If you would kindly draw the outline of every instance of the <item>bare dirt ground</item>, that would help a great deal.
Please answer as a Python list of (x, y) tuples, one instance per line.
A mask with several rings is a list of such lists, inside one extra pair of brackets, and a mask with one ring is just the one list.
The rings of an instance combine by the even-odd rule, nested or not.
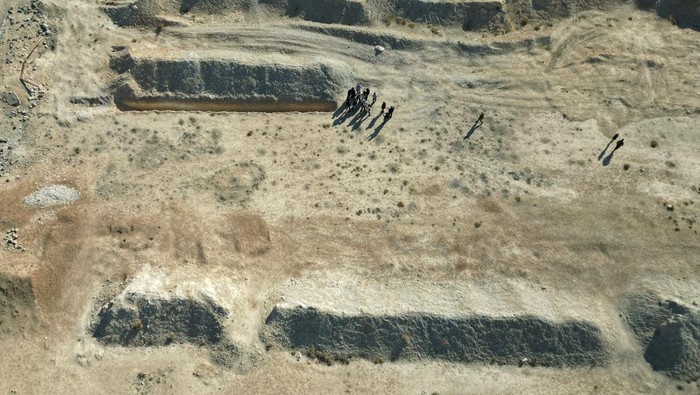
[[(19, 393), (650, 393), (700, 392), (696, 379), (680, 380), (654, 370), (645, 357), (644, 345), (629, 326), (625, 301), (636, 292), (676, 301), (696, 314), (700, 296), (700, 33), (626, 4), (578, 12), (567, 18), (540, 18), (503, 30), (463, 31), (462, 27), (380, 19), (369, 26), (328, 25), (279, 15), (269, 6), (228, 7), (225, 15), (191, 12), (149, 25), (120, 27), (103, 12), (104, 2), (93, 0), (46, 1), (34, 10), (26, 0), (3, 1), (1, 92), (13, 92), (20, 104), (0, 100), (0, 218), (4, 240), (0, 261), (0, 392)], [(387, 362), (359, 357), (327, 366), (324, 359), (265, 340), (266, 319), (278, 303), (315, 307), (335, 314), (379, 316), (425, 312), (442, 317), (538, 317), (554, 322), (581, 320), (597, 327), (609, 355), (604, 366), (541, 366), (459, 361), (415, 355)], [(359, 81), (396, 109), (393, 118), (384, 124), (376, 104), (366, 120), (330, 112), (120, 111), (113, 101), (118, 72), (109, 66), (114, 46), (125, 46), (141, 58), (244, 59), (249, 64), (323, 64), (338, 71), (337, 105), (341, 105), (347, 89)], [(189, 298), (205, 308), (220, 306), (227, 312), (220, 334), (237, 349), (229, 356), (176, 332), (161, 344), (105, 344), (94, 337), (97, 318), (118, 296), (147, 302)], [(77, 200), (62, 187), (33, 206), (25, 198), (52, 184), (80, 192)], [(142, 316), (127, 323), (133, 336), (140, 336)], [(484, 124), (469, 134), (471, 125), (483, 111)], [(613, 153), (615, 133), (625, 144)], [(686, 366), (700, 376), (698, 359)], [(250, 87), (263, 84), (251, 73)], [(6, 22), (9, 9), (16, 23)], [(377, 43), (387, 48), (375, 55)]]

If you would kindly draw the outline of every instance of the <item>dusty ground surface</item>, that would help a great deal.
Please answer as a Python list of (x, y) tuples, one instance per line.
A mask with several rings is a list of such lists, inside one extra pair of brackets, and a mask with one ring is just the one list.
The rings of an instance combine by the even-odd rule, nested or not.
[[(642, 292), (677, 301), (693, 310), (700, 301), (700, 113), (700, 33), (627, 5), (580, 12), (568, 19), (537, 20), (506, 32), (467, 32), (458, 27), (395, 23), (361, 27), (326, 25), (278, 16), (264, 7), (230, 12), (225, 17), (209, 14), (178, 16), (178, 26), (127, 28), (117, 26), (94, 0), (47, 1), (35, 13), (24, 0), (9, 0), (0, 5), (3, 17), (13, 7), (16, 23), (3, 22), (1, 88), (20, 99), (0, 102), (0, 218), (4, 239), (0, 259), (0, 391), (16, 393), (200, 393), (673, 393), (681, 390), (700, 391), (696, 381), (673, 379), (653, 370), (625, 318), (627, 295)], [(425, 312), (446, 316), (536, 316), (552, 320), (581, 319), (598, 327), (611, 355), (605, 367), (550, 367), (448, 362), (438, 359), (388, 361), (384, 363), (360, 358), (330, 366), (263, 340), (260, 335), (274, 306), (282, 301), (344, 314), (393, 314)], [(176, 53), (196, 58), (199, 50), (227, 59), (245, 53), (334, 62), (349, 70), (347, 89), (359, 80), (397, 110), (383, 126), (375, 104), (370, 117), (361, 121), (328, 112), (119, 111), (110, 98), (117, 73), (108, 66), (113, 46), (131, 46), (135, 52), (160, 56)], [(189, 342), (143, 347), (102, 344), (92, 335), (98, 309), (121, 292), (142, 292), (156, 298), (185, 297), (201, 286), (197, 298), (223, 306), (228, 313), (222, 324), (238, 351), (222, 364), (206, 346)], [(334, 26), (345, 36), (390, 37), (407, 45), (375, 55), (373, 45), (317, 31)], [(47, 197), (49, 205), (27, 205), (23, 199), (51, 185), (64, 185), (80, 193)], [(618, 151), (601, 152), (615, 134), (626, 143)], [(482, 126), (468, 133), (481, 111), (486, 115)]]

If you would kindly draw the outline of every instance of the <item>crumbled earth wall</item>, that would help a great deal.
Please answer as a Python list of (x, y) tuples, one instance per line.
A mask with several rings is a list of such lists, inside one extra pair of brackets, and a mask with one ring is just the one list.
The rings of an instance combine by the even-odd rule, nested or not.
[(249, 3), (243, 0), (135, 0), (135, 1), (104, 6), (102, 9), (112, 20), (116, 24), (122, 26), (140, 26), (140, 27), (177, 24), (172, 18), (191, 12), (196, 12), (210, 14), (216, 14), (248, 9)]
[(614, 1), (598, 0), (532, 0), (532, 9), (537, 12), (546, 13), (546, 16), (553, 17), (568, 17), (573, 15), (578, 12), (596, 8), (603, 8), (606, 4), (615, 3)]
[[(569, 17), (579, 12), (595, 8), (603, 8), (611, 4), (620, 4), (623, 0), (518, 0), (448, 1), (400, 0), (261, 0), (255, 4), (240, 0), (136, 0), (130, 3), (102, 7), (115, 23), (121, 26), (154, 26), (178, 24), (177, 17), (189, 13), (223, 14), (236, 11), (246, 11), (259, 4), (282, 15), (319, 23), (353, 25), (372, 25), (396, 18), (422, 23), (460, 26), (465, 30), (507, 30), (528, 18), (547, 19)], [(668, 17), (673, 15), (680, 24), (692, 26), (698, 22), (696, 7), (692, 4), (695, 0), (636, 0), (645, 3), (647, 7), (656, 7), (660, 15)]]
[(463, 2), (439, 2), (419, 0), (395, 0), (394, 7), (397, 16), (413, 21), (423, 23), (430, 23), (438, 25), (460, 25), (465, 30), (478, 30), (486, 28), (492, 25), (500, 27), (506, 23), (506, 16), (504, 13), (503, 2), (499, 1)]
[(298, 17), (308, 21), (324, 23), (332, 23), (350, 25), (368, 25), (371, 23), (366, 2), (361, 0), (289, 0), (285, 1), (269, 0), (263, 0), (259, 3), (270, 5), (282, 10), (285, 15), (291, 17)]
[(336, 99), (347, 82), (347, 78), (330, 66), (322, 63), (314, 63), (302, 65), (289, 65), (274, 63), (263, 63), (253, 64), (230, 59), (201, 59), (197, 60), (134, 58), (124, 49), (113, 56), (111, 64), (116, 71), (125, 73), (125, 77), (116, 83), (115, 102), (123, 107), (135, 106), (138, 101), (145, 103), (163, 101), (200, 104), (210, 110), (217, 110), (217, 103), (224, 109), (235, 109), (238, 104), (242, 110), (257, 111), (283, 109), (302, 111), (306, 108), (312, 111), (325, 110), (331, 111), (337, 108)]
[(313, 350), (314, 355), (327, 355), (330, 359), (342, 360), (361, 358), (377, 361), (405, 359), (413, 360), (425, 358), (440, 359), (457, 362), (479, 362), (517, 365), (526, 357), (531, 364), (543, 366), (603, 366), (610, 358), (599, 328), (587, 322), (571, 321), (556, 323), (530, 316), (514, 317), (499, 317), (477, 316), (453, 318), (420, 313), (391, 316), (368, 315), (350, 316), (325, 312), (309, 307), (277, 305), (266, 320), (267, 332), (263, 335), (264, 341), (276, 342), (287, 348)]

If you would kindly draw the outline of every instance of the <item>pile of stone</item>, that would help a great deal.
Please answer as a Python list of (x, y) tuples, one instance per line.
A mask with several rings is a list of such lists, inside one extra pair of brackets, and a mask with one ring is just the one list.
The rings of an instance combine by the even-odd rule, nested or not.
[(4, 238), (3, 243), (4, 248), (10, 250), (25, 251), (24, 247), (19, 243), (18, 238), (19, 238), (18, 233), (18, 228), (12, 228), (7, 231)]
[(78, 200), (80, 193), (78, 190), (62, 185), (49, 185), (31, 194), (23, 199), (23, 204), (33, 207), (45, 208), (53, 206), (71, 204)]

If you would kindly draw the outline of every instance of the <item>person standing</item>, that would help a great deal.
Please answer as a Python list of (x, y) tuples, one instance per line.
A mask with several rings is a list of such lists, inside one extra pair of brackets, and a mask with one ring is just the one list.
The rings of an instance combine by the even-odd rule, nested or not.
[(387, 121), (392, 118), (394, 110), (394, 108), (393, 106), (389, 108), (384, 118), (384, 122), (388, 122)]
[(365, 111), (367, 116), (370, 116), (370, 106), (368, 102), (367, 101), (363, 101), (363, 111)]
[(350, 106), (355, 96), (355, 90), (352, 88), (350, 88), (347, 93), (346, 104), (348, 106)]
[(386, 102), (382, 102), (381, 108), (380, 115), (383, 114), (386, 108)]

